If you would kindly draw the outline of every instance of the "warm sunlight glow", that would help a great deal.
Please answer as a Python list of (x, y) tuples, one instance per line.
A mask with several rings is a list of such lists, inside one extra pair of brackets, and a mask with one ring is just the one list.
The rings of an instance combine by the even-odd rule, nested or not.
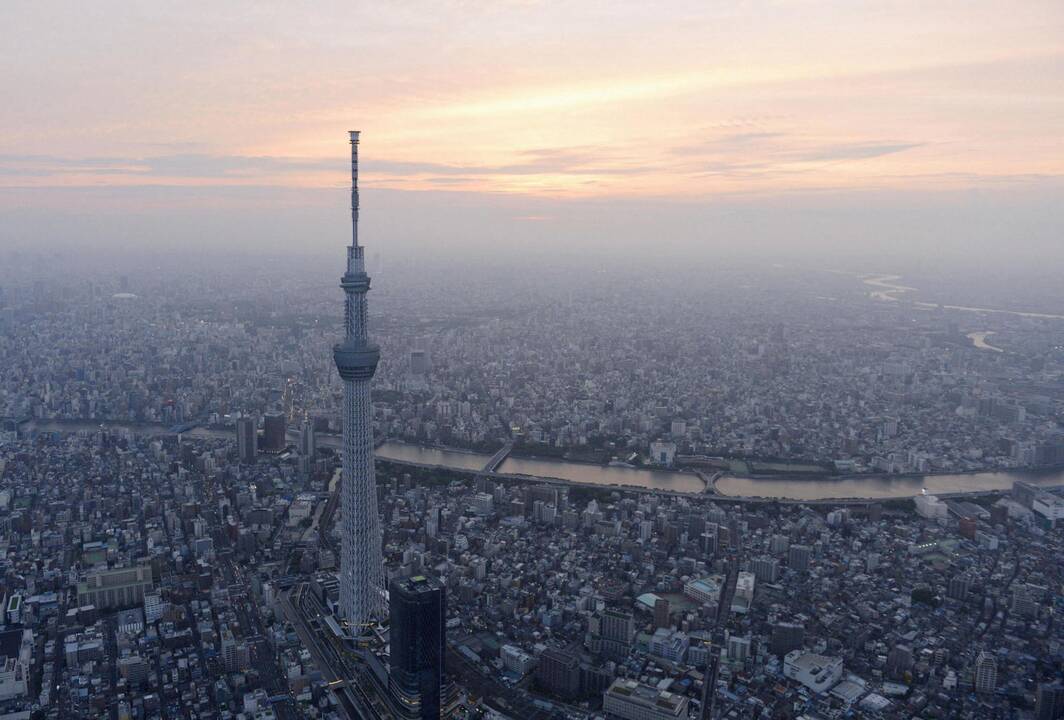
[[(721, 195), (891, 188), (937, 190), (1024, 183), (1064, 173), (1064, 85), (1064, 15), (1058, 2), (1031, 2), (1003, 13), (1001, 3), (983, 0), (858, 10), (847, 3), (768, 3), (758, 12), (734, 13), (681, 2), (668, 17), (633, 6), (609, 13), (537, 3), (517, 4), (505, 16), (463, 5), (429, 4), (423, 16), (385, 5), (361, 17), (354, 8), (338, 7), (335, 28), (290, 12), (215, 19), (233, 34), (229, 43), (204, 42), (206, 27), (176, 16), (175, 47), (153, 47), (161, 32), (147, 15), (128, 19), (141, 33), (132, 47), (102, 49), (68, 41), (100, 18), (71, 12), (54, 27), (52, 42), (66, 54), (41, 54), (45, 45), (12, 38), (23, 67), (0, 125), (0, 187), (260, 185), (302, 188), (341, 187), (347, 168), (335, 161), (337, 138), (355, 124), (374, 140), (374, 154), (364, 167), (366, 187), (405, 190), (453, 190), (566, 198), (624, 196), (695, 198)], [(141, 47), (152, 47), (152, 72), (116, 72)], [(43, 82), (60, 104), (45, 119), (33, 116)], [(68, 68), (83, 62), (97, 70), (73, 83)], [(443, 30), (475, 19), (477, 34)]]

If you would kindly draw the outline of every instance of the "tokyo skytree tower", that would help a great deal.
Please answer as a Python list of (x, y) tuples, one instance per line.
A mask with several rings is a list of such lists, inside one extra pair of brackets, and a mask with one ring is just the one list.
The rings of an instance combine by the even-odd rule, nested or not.
[(386, 610), (380, 528), (377, 501), (374, 465), (374, 445), (372, 429), (371, 382), (379, 360), (379, 347), (368, 340), (366, 295), (371, 281), (365, 270), (364, 251), (358, 240), (359, 201), (358, 184), (358, 155), (359, 131), (350, 131), (352, 187), (351, 191), (352, 241), (347, 253), (347, 269), (340, 282), (345, 294), (345, 339), (334, 347), (334, 360), (344, 384), (342, 470), (342, 545), (340, 587), (340, 604), (343, 615), (357, 633), (360, 626), (383, 618)]

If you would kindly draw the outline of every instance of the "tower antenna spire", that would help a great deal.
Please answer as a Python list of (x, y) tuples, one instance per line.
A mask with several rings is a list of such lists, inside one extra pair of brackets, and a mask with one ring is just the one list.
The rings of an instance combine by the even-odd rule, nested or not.
[(352, 224), (352, 247), (359, 247), (358, 231), (359, 209), (358, 168), (358, 151), (360, 131), (356, 130), (351, 130), (349, 134), (351, 149), (351, 202)]

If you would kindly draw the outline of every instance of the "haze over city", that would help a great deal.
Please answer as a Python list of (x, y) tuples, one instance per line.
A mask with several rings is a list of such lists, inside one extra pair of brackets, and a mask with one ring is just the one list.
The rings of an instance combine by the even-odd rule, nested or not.
[(1061, 720), (1064, 716), (1064, 138), (1064, 9), (1061, 2), (800, 0), (644, 3), (637, 2), (438, 2), (8, 3), (0, 11), (5, 98), (0, 140), (0, 720), (839, 720)]

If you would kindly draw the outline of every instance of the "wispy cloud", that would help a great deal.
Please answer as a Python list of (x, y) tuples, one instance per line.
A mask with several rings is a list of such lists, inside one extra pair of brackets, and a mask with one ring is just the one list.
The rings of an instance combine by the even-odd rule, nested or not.
[(824, 161), (869, 159), (902, 152), (922, 146), (926, 143), (902, 143), (865, 142), (861, 143), (847, 143), (823, 146), (806, 151), (799, 151), (792, 154), (792, 159), (800, 161)]
[(92, 175), (113, 175), (217, 178), (260, 175), (270, 173), (304, 171), (326, 171), (344, 168), (344, 162), (314, 159), (202, 154), (178, 154), (138, 157), (75, 157), (67, 158), (44, 155), (9, 155), (0, 155), (0, 173), (33, 176)]
[[(0, 174), (39, 177), (123, 175), (132, 177), (161, 178), (243, 179), (309, 173), (333, 174), (338, 178), (345, 178), (349, 168), (343, 158), (306, 158), (184, 153), (124, 158), (110, 157), (66, 158), (46, 155), (0, 155)], [(446, 163), (372, 159), (364, 160), (362, 164), (366, 176), (383, 175), (395, 177), (430, 176), (442, 184), (447, 177), (529, 176), (540, 175), (608, 175), (644, 172), (647, 167), (618, 157), (607, 148), (542, 148), (517, 152), (518, 161), (504, 164), (456, 165)]]

